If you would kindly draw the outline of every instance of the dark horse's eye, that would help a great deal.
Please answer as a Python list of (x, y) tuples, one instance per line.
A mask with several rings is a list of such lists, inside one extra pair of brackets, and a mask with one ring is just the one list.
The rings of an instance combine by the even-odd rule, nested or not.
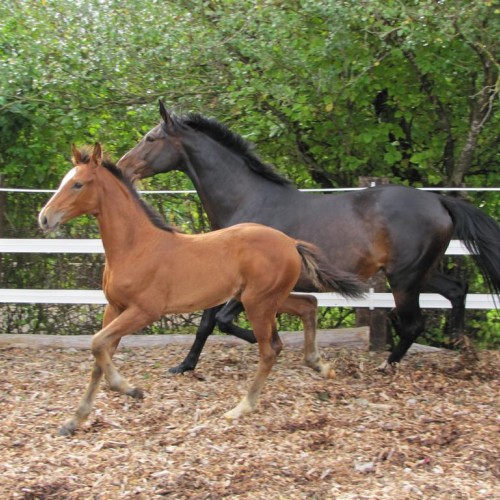
[(149, 142), (154, 142), (155, 140), (156, 139), (152, 136), (151, 135), (147, 135), (146, 137), (146, 141)]
[(83, 186), (84, 185), (80, 182), (75, 182), (73, 186), (74, 189), (78, 190), (82, 188)]

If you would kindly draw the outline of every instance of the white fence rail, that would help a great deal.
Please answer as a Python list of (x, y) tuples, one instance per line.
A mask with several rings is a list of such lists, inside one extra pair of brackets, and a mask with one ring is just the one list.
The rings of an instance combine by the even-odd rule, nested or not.
[[(107, 304), (102, 290), (10, 289), (0, 289), (0, 303), (19, 303)], [(100, 239), (0, 239), (0, 253), (104, 253), (103, 247)], [(321, 307), (364, 307), (372, 309), (394, 307), (393, 294), (369, 292), (364, 298), (360, 299), (345, 298), (335, 293), (327, 293), (315, 294)], [(490, 294), (468, 294), (465, 306), (469, 309), (495, 309), (495, 304), (500, 304), (500, 296), (494, 297)], [(425, 308), (451, 308), (450, 302), (439, 294), (420, 294), (420, 307)], [(468, 255), (469, 253), (461, 241), (452, 240), (446, 252), (447, 255)]]

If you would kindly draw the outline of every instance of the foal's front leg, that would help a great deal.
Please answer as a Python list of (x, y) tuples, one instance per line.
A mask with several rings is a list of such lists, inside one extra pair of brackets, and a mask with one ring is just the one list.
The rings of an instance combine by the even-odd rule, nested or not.
[[(87, 418), (91, 410), (103, 372), (96, 362), (94, 362), (89, 383), (77, 409), (75, 416), (64, 424), (59, 431), (59, 434), (64, 436), (73, 434), (77, 426)], [(108, 304), (105, 308), (102, 324), (103, 329), (115, 319), (119, 314), (119, 310)], [(115, 351), (118, 346), (118, 341), (115, 346)]]
[[(106, 377), (111, 389), (135, 398), (143, 398), (143, 390), (131, 386), (125, 378), (121, 375), (113, 364), (111, 359), (122, 337), (142, 328), (153, 321), (137, 309), (131, 308), (124, 311), (107, 324), (104, 328), (95, 335), (92, 342), (92, 352), (95, 358), (90, 381), (76, 411), (75, 415), (63, 425), (59, 432), (60, 435), (71, 435), (82, 422), (87, 418), (91, 411), (102, 374)], [(107, 307), (105, 316), (110, 319), (113, 314)]]

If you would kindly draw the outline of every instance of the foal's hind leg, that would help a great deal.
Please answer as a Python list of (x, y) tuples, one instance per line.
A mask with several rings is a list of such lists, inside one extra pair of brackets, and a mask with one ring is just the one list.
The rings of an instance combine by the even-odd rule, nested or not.
[[(316, 338), (317, 300), (313, 295), (297, 294), (290, 294), (283, 304), (278, 308), (278, 313), (285, 313), (299, 317), (303, 323), (305, 339), (304, 344), (304, 359), (305, 365), (313, 369), (326, 378), (332, 377), (332, 371), (329, 364), (322, 359), (317, 343)], [(234, 317), (244, 310), (243, 304), (233, 299), (226, 304), (216, 315), (216, 319), (219, 327), (224, 333), (228, 333), (253, 343), (256, 339), (252, 331), (242, 329), (232, 324)]]
[[(111, 359), (122, 337), (135, 331), (149, 324), (153, 320), (146, 318), (139, 310), (129, 309), (115, 317), (111, 322), (93, 337), (92, 350), (95, 360), (91, 374), (91, 378), (74, 416), (64, 424), (59, 433), (61, 435), (70, 435), (87, 418), (91, 411), (101, 377), (103, 373), (112, 389), (136, 398), (142, 397), (142, 391), (131, 386), (119, 373), (113, 364)], [(117, 314), (107, 308), (108, 319)]]
[(284, 303), (278, 310), (279, 313), (283, 312), (289, 314), (299, 317), (303, 323), (304, 331), (304, 361), (305, 365), (320, 373), (324, 378), (333, 378), (335, 374), (328, 363), (323, 360), (317, 344), (316, 333), (317, 307), (317, 298), (311, 295), (295, 294), (291, 294)]
[(246, 395), (235, 408), (226, 413), (225, 417), (229, 419), (236, 419), (254, 410), (257, 405), (257, 401), (266, 380), (275, 362), (277, 355), (281, 352), (282, 344), (276, 329), (275, 318), (275, 311), (267, 314), (253, 313), (247, 309), (247, 315), (253, 327), (258, 341), (259, 351), (259, 362), (256, 375)]

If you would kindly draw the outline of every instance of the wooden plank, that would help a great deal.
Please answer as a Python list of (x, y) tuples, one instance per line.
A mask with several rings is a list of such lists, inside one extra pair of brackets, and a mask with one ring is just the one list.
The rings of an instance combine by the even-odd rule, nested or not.
[[(57, 335), (22, 334), (0, 334), (0, 348), (32, 348), (39, 349), (43, 348), (84, 349), (90, 349), (92, 336), (86, 335), (67, 336)], [(318, 346), (323, 347), (342, 347), (350, 349), (357, 349), (368, 350), (369, 342), (369, 327), (360, 327), (358, 328), (350, 328), (330, 330), (321, 330), (317, 331)], [(151, 348), (172, 345), (181, 345), (190, 346), (194, 339), (194, 335), (164, 334), (166, 335), (131, 335), (122, 339), (121, 346), (130, 348), (145, 347)], [(281, 332), (280, 335), (285, 347), (303, 348), (304, 332)], [(226, 346), (249, 345), (244, 341), (232, 336), (220, 335), (213, 335), (208, 338), (207, 343), (217, 345)]]

